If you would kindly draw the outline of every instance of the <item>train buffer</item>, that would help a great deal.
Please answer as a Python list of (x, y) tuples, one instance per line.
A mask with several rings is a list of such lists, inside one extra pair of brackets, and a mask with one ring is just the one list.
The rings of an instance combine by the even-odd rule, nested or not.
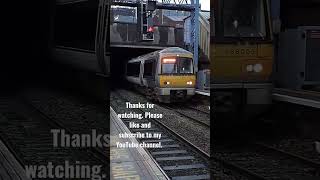
[(0, 138), (0, 177), (3, 177), (0, 179), (11, 179), (28, 180), (32, 180), (26, 176), (26, 173), (23, 167), (22, 166), (15, 157), (9, 150)]
[(137, 179), (141, 179), (146, 180), (150, 179), (161, 180), (166, 180), (170, 178), (164, 173), (159, 164), (152, 158), (150, 154), (145, 151), (142, 147), (127, 148), (123, 148), (117, 147), (117, 143), (121, 142), (138, 143), (138, 142), (135, 138), (125, 139), (119, 139), (119, 133), (130, 133), (130, 131), (122, 121), (117, 115), (114, 110), (110, 107), (111, 130), (110, 135), (111, 135), (110, 139), (111, 143), (110, 152), (110, 159), (111, 175), (110, 179), (122, 179), (121, 176), (125, 179), (129, 177)]

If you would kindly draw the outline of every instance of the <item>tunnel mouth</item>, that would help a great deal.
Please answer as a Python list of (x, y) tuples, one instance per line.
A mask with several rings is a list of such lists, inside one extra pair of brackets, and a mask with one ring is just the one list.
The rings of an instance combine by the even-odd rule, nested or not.
[(111, 47), (110, 53), (111, 53), (110, 79), (111, 84), (111, 88), (115, 89), (122, 88), (130, 88), (130, 84), (129, 83), (125, 78), (126, 72), (126, 63), (130, 60), (139, 56), (147, 54), (161, 49), (151, 48), (146, 48), (126, 47)]

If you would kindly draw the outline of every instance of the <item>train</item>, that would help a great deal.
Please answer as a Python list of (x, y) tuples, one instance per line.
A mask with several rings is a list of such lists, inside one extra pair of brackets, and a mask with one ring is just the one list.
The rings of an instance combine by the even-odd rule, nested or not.
[(274, 56), (273, 33), (269, 0), (213, 0), (213, 6), (212, 17), (211, 32), (211, 75), (210, 82), (213, 95), (215, 108), (218, 112), (220, 106), (225, 106), (224, 109), (230, 109), (230, 111), (237, 113), (236, 119), (243, 119), (248, 120), (253, 119), (268, 109), (272, 103), (271, 94), (273, 86), (272, 79)]
[(170, 47), (164, 49), (149, 53), (132, 59), (127, 62), (126, 67), (126, 72), (125, 76), (126, 80), (132, 84), (136, 88), (147, 96), (147, 98), (156, 101), (164, 103), (179, 102), (183, 102), (189, 99), (195, 95), (196, 77), (193, 58), (193, 54), (187, 50), (177, 47)]

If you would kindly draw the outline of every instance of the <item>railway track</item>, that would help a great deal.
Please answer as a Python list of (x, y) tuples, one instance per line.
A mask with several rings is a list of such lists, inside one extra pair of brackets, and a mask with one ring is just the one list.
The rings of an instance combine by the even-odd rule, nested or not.
[[(234, 163), (221, 158), (215, 156), (211, 157), (191, 142), (185, 138), (178, 134), (172, 129), (160, 121), (156, 119), (150, 119), (150, 121), (155, 123), (157, 127), (153, 127), (150, 131), (165, 132), (164, 135), (165, 139), (161, 142), (170, 142), (171, 144), (164, 148), (160, 151), (158, 150), (148, 149), (151, 155), (157, 160), (157, 155), (161, 154), (161, 151), (169, 156), (168, 161), (171, 157), (173, 160), (176, 156), (180, 157), (182, 154), (185, 157), (196, 156), (200, 157), (201, 161), (205, 160), (205, 165), (210, 159), (210, 167), (207, 165), (203, 166), (198, 164), (194, 165), (193, 163), (186, 166), (182, 165), (177, 158), (175, 162), (171, 161), (172, 162), (158, 162), (165, 171), (169, 176), (170, 178), (175, 179), (174, 177), (175, 171), (179, 171), (183, 174), (190, 173), (194, 169), (201, 168), (211, 168), (205, 173), (211, 173), (214, 177), (210, 178), (215, 178), (240, 180), (249, 179), (266, 180), (268, 179), (254, 172), (240, 166)], [(119, 104), (124, 104), (124, 102), (128, 102), (129, 100), (122, 96), (120, 93), (112, 92), (111, 95), (111, 104), (115, 110), (117, 108), (119, 113)], [(193, 177), (199, 176), (199, 179), (207, 179), (203, 177), (209, 177), (209, 175), (190, 175)], [(130, 122), (134, 121), (138, 121), (130, 118), (129, 120), (123, 120), (128, 127)], [(180, 168), (186, 168), (183, 172)], [(150, 122), (147, 120), (143, 120), (143, 122)], [(140, 109), (139, 111), (143, 113), (144, 111)], [(222, 174), (229, 174), (227, 175), (220, 175)], [(122, 111), (126, 111), (123, 108)], [(191, 155), (187, 154), (191, 152)], [(184, 178), (187, 179), (186, 175)]]
[[(226, 147), (220, 146), (215, 144), (215, 150), (213, 156), (211, 156), (211, 164), (221, 164), (224, 169), (229, 170), (233, 173), (237, 173), (242, 178), (234, 178), (237, 179), (258, 179), (262, 180), (281, 179), (295, 179), (308, 178), (310, 177), (315, 179), (320, 177), (320, 171), (318, 163), (300, 156), (267, 146), (260, 143), (253, 143), (249, 145), (243, 145), (236, 147), (224, 146)], [(171, 106), (169, 109), (172, 110), (176, 108)], [(215, 169), (211, 167), (211, 171), (215, 172)], [(126, 93), (125, 97), (129, 97)]]
[[(51, 162), (54, 165), (65, 165), (66, 162), (71, 165), (86, 166), (91, 167), (96, 166), (107, 167), (109, 155), (96, 148), (85, 148), (81, 149), (77, 148), (54, 147), (51, 130), (56, 129), (64, 129), (67, 134), (79, 134), (80, 132), (76, 132), (74, 128), (85, 129), (79, 124), (73, 124), (73, 128), (71, 128), (52, 118), (34, 105), (33, 102), (23, 97), (11, 97), (6, 99), (0, 98), (1, 103), (0, 108), (0, 137), (21, 164), (23, 167), (33, 165), (46, 165)], [(107, 168), (101, 168), (102, 177), (105, 177), (108, 172)]]
[(307, 178), (314, 177), (320, 177), (320, 173), (319, 164), (313, 162), (289, 153), (280, 150), (275, 148), (270, 147), (260, 143), (254, 143), (250, 145), (246, 145), (242, 147), (227, 146), (225, 147), (217, 145), (215, 146), (214, 157), (218, 157), (217, 159), (222, 162), (226, 164), (231, 166), (231, 168), (237, 169), (244, 174), (246, 174), (254, 179), (268, 180), (273, 179), (293, 179), (297, 177), (303, 177)]
[(273, 147), (267, 144), (263, 143), (259, 142), (261, 143), (255, 143), (255, 145), (260, 146), (263, 148), (268, 149), (271, 151), (272, 151), (281, 155), (287, 156), (289, 158), (296, 159), (296, 160), (301, 162), (302, 163), (307, 164), (319, 170), (319, 177), (320, 175), (320, 163), (311, 159), (309, 159), (300, 155), (290, 152), (288, 152), (284, 150)]
[[(149, 119), (144, 119), (143, 122), (152, 122), (152, 128), (143, 130), (143, 132), (158, 132), (162, 134), (162, 139), (147, 139), (149, 140), (142, 139), (138, 139), (138, 141), (147, 142), (161, 142), (163, 145), (163, 147), (159, 149), (147, 149), (149, 152), (160, 165), (170, 178), (175, 179), (184, 179), (193, 178), (206, 179), (210, 179), (209, 160), (210, 156), (206, 153), (196, 146), (191, 142), (177, 133), (169, 127), (160, 121), (156, 119), (151, 118)], [(128, 102), (128, 100), (124, 97), (118, 93), (112, 92), (111, 95), (111, 105), (117, 112), (121, 111), (125, 111), (125, 109), (120, 109), (118, 105), (120, 103)], [(141, 120), (130, 119), (128, 120), (123, 120), (127, 126), (129, 126), (129, 122), (133, 122), (137, 121), (141, 122)], [(141, 109), (135, 109), (139, 113), (145, 113), (145, 111)], [(135, 129), (129, 129), (134, 132), (138, 132), (142, 129), (133, 130)]]
[[(160, 105), (156, 103), (154, 109), (150, 109), (151, 112), (156, 113), (162, 112), (163, 116), (164, 117), (160, 120), (168, 126), (173, 128), (177, 133), (190, 140), (194, 144), (198, 147), (200, 148), (207, 153), (211, 152), (210, 151), (210, 129), (207, 125), (203, 125), (197, 122), (176, 113)], [(127, 90), (121, 89), (117, 90), (117, 92), (121, 94), (124, 97), (132, 102), (142, 102), (146, 103), (150, 101), (145, 97), (146, 96), (138, 93)], [(204, 119), (208, 119), (208, 117), (203, 117)], [(199, 119), (202, 116), (198, 116)], [(187, 131), (185, 130), (188, 129)]]
[(320, 156), (316, 148), (316, 143), (314, 143), (318, 140), (315, 138), (304, 138), (298, 137), (294, 136), (296, 137), (291, 137), (282, 139), (275, 142), (269, 142), (271, 141), (259, 143), (266, 146), (283, 151), (296, 156), (301, 157), (304, 159), (310, 160), (314, 162), (314, 164), (320, 164)]
[[(267, 179), (254, 172), (244, 168), (234, 163), (218, 157), (217, 156), (209, 157), (209, 154), (205, 153), (193, 143), (178, 134), (172, 129), (159, 121), (159, 125), (163, 128), (167, 130), (171, 135), (165, 137), (177, 137), (179, 141), (183, 142), (183, 144), (187, 144), (187, 148), (188, 146), (193, 150), (191, 151), (196, 151), (202, 157), (207, 161), (210, 159), (210, 170), (211, 174), (215, 177), (210, 177), (213, 178), (224, 179), (245, 180), (250, 179), (267, 180)], [(112, 92), (111, 95), (111, 105), (112, 105), (114, 109), (118, 109), (115, 107), (119, 107), (119, 104), (123, 104), (125, 102), (130, 102), (130, 100), (126, 98), (118, 92)], [(158, 122), (158, 120), (156, 119), (151, 119), (152, 122)], [(134, 120), (129, 120), (126, 122), (128, 126), (128, 121), (136, 121)], [(154, 131), (157, 129), (153, 128), (152, 130)], [(138, 110), (143, 113), (143, 110)], [(183, 149), (184, 153), (187, 150)], [(168, 173), (171, 178), (170, 173)], [(124, 111), (126, 111), (125, 108)], [(170, 151), (170, 149), (169, 150), (166, 151)], [(119, 100), (120, 102), (117, 101)], [(152, 154), (152, 149), (151, 152)]]
[(200, 112), (210, 116), (210, 111), (208, 108), (208, 111), (203, 110), (193, 107), (189, 105), (188, 105), (184, 107)]
[[(51, 122), (57, 127), (55, 128), (64, 129), (66, 133), (71, 134), (89, 134), (93, 133), (89, 131), (94, 130), (98, 133), (103, 133), (103, 128), (98, 126), (88, 126), (88, 122), (86, 123), (80, 120), (71, 118), (66, 121), (52, 117), (46, 114), (46, 112), (42, 110), (39, 106), (37, 106), (35, 102), (37, 102), (40, 100), (36, 99), (28, 99), (30, 100), (25, 99), (25, 103), (26, 103), (31, 107), (40, 115), (47, 121)], [(90, 148), (89, 152), (91, 152), (91, 154), (95, 156), (99, 156), (102, 161), (103, 161), (105, 165), (107, 165), (106, 160), (110, 159), (109, 158), (108, 153), (105, 148), (101, 148), (94, 147), (96, 148)]]
[[(204, 113), (204, 112), (199, 110), (195, 108), (193, 108), (187, 107), (189, 109), (188, 111), (192, 110), (204, 114), (208, 118), (203, 119), (200, 117), (199, 116), (197, 117), (187, 114), (188, 113), (184, 112), (185, 111), (180, 109), (182, 108), (175, 105), (165, 105), (161, 104), (160, 106), (164, 107), (177, 113), (180, 115), (189, 119), (204, 126), (208, 128), (210, 128), (210, 113)], [(181, 107), (184, 109), (185, 107)]]
[[(151, 121), (156, 123), (157, 127), (160, 126), (159, 129), (153, 127), (151, 131), (157, 131), (166, 132), (164, 136), (166, 139), (162, 142), (171, 142), (171, 144), (164, 148), (164, 152), (171, 156), (177, 155), (194, 156), (198, 155), (202, 159), (204, 159), (206, 163), (210, 160), (210, 168), (211, 178), (232, 179), (236, 180), (249, 179), (266, 180), (268, 179), (254, 172), (240, 166), (230, 161), (215, 156), (211, 157), (191, 142), (178, 134), (172, 129), (156, 119), (150, 119)], [(175, 172), (174, 167), (184, 167), (177, 159), (176, 162), (170, 162), (166, 163), (162, 162), (158, 162), (165, 171), (169, 176), (170, 178), (174, 179)], [(115, 110), (119, 105), (119, 104), (130, 101), (118, 93), (112, 92), (111, 95), (111, 104)], [(190, 173), (193, 169), (198, 168), (197, 165), (188, 166), (188, 172), (183, 171), (182, 173)], [(157, 160), (157, 150), (148, 149), (153, 157)], [(136, 121), (138, 120), (129, 119), (131, 120), (124, 120), (127, 126), (129, 122)], [(186, 153), (191, 151), (196, 153), (190, 155), (186, 154)], [(170, 141), (173, 139), (177, 139), (178, 143), (174, 144), (177, 141)], [(183, 144), (178, 147), (175, 145), (180, 145), (178, 144)], [(184, 163), (184, 160), (179, 160), (183, 163)], [(144, 112), (143, 110), (139, 110), (140, 112)], [(144, 120), (142, 122), (150, 122)], [(208, 164), (206, 167), (204, 168), (209, 168)], [(205, 179), (200, 177), (199, 175), (199, 179)], [(226, 176), (220, 174), (227, 174)], [(198, 167), (203, 167), (202, 165)], [(203, 177), (208, 177), (207, 175)], [(183, 177), (186, 179), (188, 177)], [(191, 175), (195, 177), (197, 176)], [(166, 167), (169, 166), (170, 168)]]

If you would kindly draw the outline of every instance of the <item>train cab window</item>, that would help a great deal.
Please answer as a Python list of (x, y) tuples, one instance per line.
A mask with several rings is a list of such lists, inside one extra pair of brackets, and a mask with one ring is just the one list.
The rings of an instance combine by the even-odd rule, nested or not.
[(75, 48), (87, 50), (95, 50), (95, 42), (97, 21), (98, 9), (98, 1), (80, 1), (80, 2), (64, 4), (57, 4), (56, 8), (55, 23), (55, 42), (56, 46), (59, 46)]
[(226, 37), (237, 37), (260, 38), (265, 38), (267, 34), (266, 33), (266, 15), (265, 11), (266, 9), (265, 5), (264, 0), (244, 0), (240, 1), (236, 0), (223, 0), (223, 13), (224, 35)]
[(144, 67), (144, 73), (143, 77), (146, 78), (151, 78), (153, 77), (154, 67), (154, 61), (152, 60), (147, 60), (146, 62), (145, 60)]
[(139, 77), (140, 71), (140, 62), (136, 62), (132, 63), (128, 63), (127, 66), (127, 76), (130, 76)]
[(184, 74), (192, 74), (193, 72), (193, 63), (191, 58), (179, 58), (179, 73)]
[(162, 59), (162, 74), (178, 74), (176, 73), (185, 74), (192, 74), (193, 72), (193, 62), (192, 58), (185, 58), (179, 57), (181, 58), (166, 58)]
[(162, 60), (162, 64), (161, 71), (162, 69), (162, 74), (174, 74), (178, 73), (177, 62), (176, 64), (176, 59), (165, 58), (163, 59)]

